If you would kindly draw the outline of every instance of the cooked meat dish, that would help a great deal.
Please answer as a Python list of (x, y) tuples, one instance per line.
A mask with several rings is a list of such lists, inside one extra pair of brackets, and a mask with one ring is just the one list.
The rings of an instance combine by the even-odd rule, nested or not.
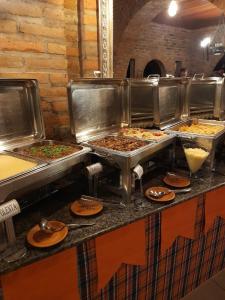
[(33, 146), (23, 148), (18, 150), (17, 152), (22, 153), (20, 154), (26, 155), (37, 158), (45, 160), (46, 159), (55, 160), (53, 159), (58, 159), (71, 154), (80, 150), (80, 148), (66, 145), (57, 144), (49, 145), (51, 144), (47, 145)]
[(134, 137), (147, 140), (150, 139), (154, 140), (158, 140), (167, 136), (167, 134), (162, 131), (152, 131), (139, 128), (123, 128), (121, 131), (121, 133), (125, 136)]
[(200, 124), (193, 124), (189, 126), (187, 125), (181, 126), (178, 131), (183, 132), (193, 133), (207, 135), (214, 135), (223, 130), (224, 128), (224, 126), (218, 125)]
[(111, 149), (119, 151), (124, 151), (128, 152), (129, 151), (133, 151), (144, 146), (148, 145), (148, 143), (144, 141), (140, 141), (122, 137), (117, 137), (109, 136), (102, 139), (91, 142), (92, 145), (102, 147)]

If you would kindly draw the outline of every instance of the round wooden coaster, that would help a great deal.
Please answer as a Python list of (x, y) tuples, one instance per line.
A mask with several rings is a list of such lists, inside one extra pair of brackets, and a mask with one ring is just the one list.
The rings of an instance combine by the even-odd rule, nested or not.
[(61, 228), (65, 226), (62, 230), (52, 233), (46, 233), (45, 231), (41, 230), (40, 231), (40, 226), (38, 224), (31, 228), (27, 234), (27, 240), (29, 244), (35, 247), (42, 248), (49, 247), (57, 244), (64, 240), (68, 233), (68, 229), (65, 225), (64, 223), (57, 221), (48, 221), (49, 226), (53, 227), (54, 228)]
[(73, 213), (80, 216), (90, 216), (95, 215), (102, 211), (103, 210), (103, 206), (99, 201), (91, 200), (84, 200), (80, 199), (73, 202), (70, 208)]
[(170, 186), (178, 188), (182, 188), (187, 187), (190, 185), (190, 179), (186, 177), (181, 177), (183, 176), (177, 175), (175, 174), (171, 176), (172, 175), (167, 174), (163, 179), (163, 182)]
[[(160, 203), (165, 203), (173, 201), (175, 198), (175, 193), (171, 191), (169, 191), (169, 189), (165, 187), (149, 187), (145, 192), (145, 196), (152, 201)], [(167, 193), (167, 194), (159, 198), (154, 197), (150, 195), (150, 190), (152, 190), (158, 192), (163, 192)]]

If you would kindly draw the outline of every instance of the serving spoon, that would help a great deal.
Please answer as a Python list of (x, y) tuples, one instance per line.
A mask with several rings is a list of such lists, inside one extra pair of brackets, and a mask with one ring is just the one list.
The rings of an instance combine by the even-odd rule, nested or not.
[(170, 192), (174, 192), (176, 194), (182, 193), (186, 193), (191, 191), (191, 188), (185, 188), (187, 189), (174, 190), (170, 190), (169, 188), (169, 190), (165, 192), (163, 191), (158, 191), (160, 192), (153, 190), (149, 190), (150, 197), (151, 196), (157, 198), (161, 198), (161, 197), (170, 193)]
[(89, 223), (75, 224), (77, 223), (67, 224), (63, 225), (57, 228), (50, 225), (48, 220), (44, 218), (42, 218), (39, 224), (41, 230), (47, 233), (51, 233), (58, 232), (65, 228), (66, 227), (68, 227), (68, 229), (74, 229), (87, 226), (92, 226), (96, 224), (95, 222)]

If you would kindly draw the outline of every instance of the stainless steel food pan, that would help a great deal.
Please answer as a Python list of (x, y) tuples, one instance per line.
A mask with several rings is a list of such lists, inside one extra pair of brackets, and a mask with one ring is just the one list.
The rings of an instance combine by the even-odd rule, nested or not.
[(5, 182), (18, 178), (18, 177), (29, 173), (37, 170), (46, 165), (46, 163), (40, 160), (29, 157), (24, 156), (20, 154), (17, 154), (5, 152), (1, 152), (0, 155), (0, 156), (4, 156), (5, 155), (10, 156), (27, 161), (32, 162), (37, 164), (36, 166), (25, 171), (21, 172), (17, 174), (6, 178), (2, 180), (0, 180), (0, 187), (2, 183)]
[(17, 147), (10, 150), (8, 151), (12, 151), (12, 152), (21, 154), (25, 156), (29, 156), (35, 158), (36, 158), (35, 155), (30, 155), (23, 153), (24, 150), (32, 147), (39, 146), (58, 145), (62, 145), (74, 147), (74, 148), (78, 150), (68, 155), (66, 155), (60, 158), (55, 159), (41, 158), (41, 160), (46, 162), (49, 163), (54, 163), (68, 158), (71, 157), (79, 155), (81, 150), (83, 150), (83, 147), (79, 145), (75, 144), (72, 144), (59, 141), (49, 140), (44, 140), (37, 142), (21, 147)]

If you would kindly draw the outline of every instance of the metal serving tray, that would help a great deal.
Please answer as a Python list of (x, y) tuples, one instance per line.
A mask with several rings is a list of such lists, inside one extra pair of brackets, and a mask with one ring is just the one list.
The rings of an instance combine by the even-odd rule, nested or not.
[(166, 133), (170, 133), (174, 134), (178, 136), (189, 137), (189, 136), (194, 137), (202, 137), (208, 139), (213, 139), (215, 140), (221, 136), (224, 135), (225, 131), (225, 121), (208, 120), (202, 119), (198, 119), (198, 123), (201, 124), (212, 125), (210, 126), (216, 125), (220, 125), (224, 127), (224, 129), (214, 135), (205, 135), (194, 133), (190, 133), (182, 132), (178, 131), (179, 128), (184, 125), (191, 125), (193, 121), (193, 119), (188, 119), (190, 120), (183, 121), (173, 126), (171, 126), (167, 131), (166, 129)]
[(41, 158), (42, 161), (49, 163), (53, 163), (67, 159), (67, 158), (79, 155), (80, 151), (81, 151), (85, 148), (81, 146), (76, 144), (65, 143), (60, 141), (48, 140), (44, 140), (37, 142), (21, 147), (14, 148), (7, 151), (20, 154), (26, 157), (36, 158), (35, 155), (30, 155), (23, 153), (20, 152), (26, 149), (37, 146), (56, 145), (61, 145), (70, 146), (79, 149), (79, 150), (72, 153), (56, 159)]
[(128, 152), (122, 152), (102, 147), (94, 146), (90, 142), (112, 135), (118, 135), (121, 128), (128, 125), (130, 107), (127, 95), (128, 82), (120, 79), (85, 79), (71, 82), (68, 88), (68, 95), (70, 115), (71, 127), (72, 134), (75, 135), (77, 142), (81, 142), (85, 145), (93, 149), (95, 155), (104, 159), (110, 164), (115, 166), (121, 170), (121, 184), (123, 192), (123, 197), (124, 201), (130, 201), (132, 189), (132, 170), (137, 164), (148, 160), (154, 154), (158, 151), (173, 143), (173, 137), (161, 143), (148, 142), (147, 145), (136, 150)]
[(76, 165), (84, 162), (87, 158), (87, 153), (91, 151), (89, 148), (84, 147), (79, 153), (78, 155), (71, 156), (66, 159), (62, 161), (58, 161), (51, 164), (45, 164), (39, 168), (33, 169), (29, 172), (23, 174), (19, 176), (13, 177), (12, 179), (5, 181), (0, 184), (0, 203), (13, 198), (13, 197), (17, 197), (22, 195), (27, 192), (41, 187), (46, 185), (66, 175), (71, 168)]
[(18, 148), (25, 147), (39, 143), (44, 144), (50, 142), (45, 140), (45, 133), (43, 120), (40, 105), (39, 89), (37, 80), (29, 79), (0, 79), (0, 150), (17, 157), (22, 157), (26, 160), (33, 160), (42, 162), (35, 168), (28, 172), (22, 174), (18, 174), (0, 183), (0, 202), (4, 202), (9, 195), (13, 195), (15, 197), (23, 192), (45, 185), (63, 176), (68, 169), (86, 159), (86, 154), (91, 151), (91, 149), (79, 146), (80, 147), (80, 151), (65, 157), (55, 160), (50, 165), (49, 161), (45, 161), (27, 156), (18, 154)]
[(0, 152), (0, 156), (4, 155), (11, 156), (12, 156), (16, 158), (21, 159), (25, 161), (29, 161), (38, 164), (35, 167), (31, 168), (26, 171), (21, 172), (15, 175), (8, 177), (4, 179), (0, 180), (0, 185), (5, 182), (7, 182), (13, 179), (15, 179), (20, 176), (38, 170), (38, 169), (43, 167), (46, 166), (46, 163), (40, 160), (36, 159), (21, 155), (22, 154), (17, 154), (11, 153), (4, 151), (6, 152)]
[[(150, 156), (154, 154), (158, 151), (164, 148), (170, 144), (171, 144), (173, 140), (170, 136), (170, 139), (165, 140), (161, 143), (155, 143), (152, 141), (144, 141), (149, 144), (132, 151), (120, 151), (94, 145), (89, 142), (87, 142), (84, 144), (91, 148), (98, 154), (106, 159), (112, 164), (116, 165), (122, 169), (125, 162), (125, 159), (129, 159), (127, 166), (129, 170), (130, 170), (135, 167), (138, 163), (148, 160)], [(117, 134), (116, 133), (112, 135), (107, 135), (108, 137), (112, 136), (116, 136)], [(129, 137), (128, 139), (139, 140), (139, 139)], [(90, 141), (98, 140), (100, 139), (98, 138), (93, 140)]]
[(192, 133), (179, 132), (178, 130), (180, 126), (185, 125), (191, 125), (193, 121), (193, 120), (189, 119), (189, 120), (181, 122), (180, 123), (173, 126), (168, 130), (166, 130), (166, 132), (171, 133), (177, 136), (181, 141), (182, 142), (187, 142), (189, 138), (190, 139), (194, 139), (197, 144), (197, 145), (201, 146), (205, 148), (211, 153), (208, 159), (207, 160), (209, 164), (210, 169), (213, 170), (215, 169), (215, 155), (217, 146), (224, 141), (225, 135), (225, 122), (221, 121), (211, 120), (206, 120), (200, 119), (197, 121), (201, 124), (216, 125), (220, 125), (224, 126), (224, 129), (214, 135), (204, 135), (200, 134)]

